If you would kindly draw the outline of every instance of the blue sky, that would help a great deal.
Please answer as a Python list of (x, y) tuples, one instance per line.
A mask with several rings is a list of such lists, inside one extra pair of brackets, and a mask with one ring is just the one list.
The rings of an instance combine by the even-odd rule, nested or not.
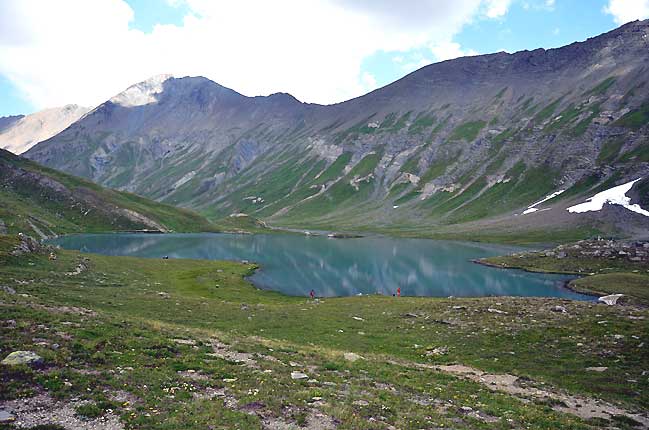
[[(100, 103), (130, 85), (156, 74), (202, 75), (250, 96), (281, 91), (290, 92), (303, 101), (323, 103), (338, 102), (387, 84), (426, 64), (462, 55), (558, 47), (606, 32), (629, 20), (649, 16), (649, 0), (411, 0), (413, 13), (394, 10), (392, 0), (299, 0), (277, 0), (272, 8), (262, 0), (245, 0), (248, 4), (240, 7), (233, 2), (211, 2), (207, 0), (101, 0), (101, 8), (98, 0), (60, 0), (59, 7), (46, 11), (32, 0), (4, 0), (0, 9), (0, 116), (32, 112), (43, 108), (70, 103), (92, 105)], [(50, 27), (42, 25), (43, 14), (61, 14), (50, 17), (52, 21), (69, 20)]]
[[(559, 47), (589, 38), (611, 30), (619, 26), (615, 22), (613, 16), (604, 12), (607, 0), (557, 0), (553, 7), (533, 6), (533, 2), (514, 2), (504, 17), (492, 20), (482, 19), (464, 27), (454, 39), (462, 48), (484, 54), (502, 51), (513, 52), (543, 48), (547, 49)], [(409, 57), (415, 62), (419, 59), (431, 58), (424, 48), (407, 53), (389, 52), (379, 52), (367, 58), (363, 64), (363, 69), (372, 72), (376, 76), (378, 85), (383, 86), (403, 76), (404, 72), (403, 63), (395, 62), (394, 58), (403, 57), (405, 63)]]

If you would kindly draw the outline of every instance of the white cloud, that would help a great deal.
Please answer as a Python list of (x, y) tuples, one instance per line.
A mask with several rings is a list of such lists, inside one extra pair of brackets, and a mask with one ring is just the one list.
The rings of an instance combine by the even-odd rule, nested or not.
[(486, 5), (486, 10), (485, 15), (489, 18), (498, 18), (503, 17), (507, 13), (510, 6), (512, 0), (487, 0)]
[(622, 24), (639, 19), (644, 19), (649, 18), (649, 0), (609, 0), (607, 6), (604, 7), (604, 12), (613, 16), (614, 21), (618, 24)]
[(149, 34), (130, 28), (135, 12), (122, 0), (60, 0), (55, 2), (35, 0), (0, 0), (0, 73), (9, 79), (38, 108), (74, 102), (85, 105), (96, 105), (135, 83), (157, 74), (170, 73), (176, 76), (201, 75), (248, 95), (287, 91), (303, 101), (325, 103), (336, 102), (359, 95), (376, 85), (375, 78), (361, 69), (363, 59), (379, 51), (402, 52), (429, 47), (437, 61), (475, 52), (463, 50), (452, 38), (466, 25), (478, 18), (504, 16), (510, 2), (501, 0), (403, 0), (397, 5), (391, 0), (276, 0), (243, 0), (232, 2), (205, 0), (166, 0), (172, 4), (183, 4), (190, 12), (184, 17), (182, 25), (156, 25)]
[(456, 58), (464, 56), (477, 55), (478, 53), (473, 50), (463, 50), (459, 44), (455, 42), (449, 41), (438, 43), (430, 45), (430, 49), (438, 61), (442, 61)]
[(366, 91), (375, 89), (377, 86), (377, 81), (374, 75), (368, 72), (363, 72), (361, 79)]
[[(401, 65), (401, 71), (405, 74), (412, 72), (432, 63), (433, 60), (426, 58), (421, 58), (416, 61), (412, 61), (402, 64)], [(439, 61), (443, 61), (440, 58)]]

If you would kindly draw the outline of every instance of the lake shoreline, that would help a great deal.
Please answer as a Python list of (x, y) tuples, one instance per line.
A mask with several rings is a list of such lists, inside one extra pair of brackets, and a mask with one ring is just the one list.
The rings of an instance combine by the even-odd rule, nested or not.
[(375, 296), (393, 296), (401, 288), (401, 295), (413, 297), (549, 297), (561, 297), (585, 301), (585, 295), (563, 288), (565, 281), (556, 275), (544, 274), (526, 276), (513, 272), (494, 273), (471, 261), (478, 258), (507, 254), (524, 249), (516, 246), (459, 241), (371, 236), (341, 241), (324, 236), (265, 234), (245, 235), (218, 233), (181, 233), (156, 235), (127, 233), (117, 234), (66, 235), (47, 242), (67, 248), (108, 255), (119, 255), (154, 258), (225, 260), (237, 262), (254, 262), (258, 268), (246, 278), (258, 289), (276, 291), (288, 296), (307, 297), (312, 288), (318, 297)]

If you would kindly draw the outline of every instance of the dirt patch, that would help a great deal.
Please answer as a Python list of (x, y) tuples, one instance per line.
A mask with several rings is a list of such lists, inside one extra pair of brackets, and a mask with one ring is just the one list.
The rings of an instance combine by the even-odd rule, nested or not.
[[(98, 314), (94, 311), (86, 308), (71, 306), (51, 306), (43, 305), (35, 303), (20, 303), (20, 306), (22, 306), (33, 309), (46, 311), (47, 312), (61, 314), (71, 314), (89, 317), (94, 317)], [(12, 303), (0, 302), (0, 306), (16, 306), (16, 304)]]
[(214, 351), (208, 355), (237, 363), (241, 363), (250, 368), (260, 368), (255, 359), (256, 354), (233, 351), (230, 346), (221, 342), (217, 339), (210, 339), (210, 343)]
[[(602, 401), (582, 396), (573, 396), (565, 393), (538, 388), (514, 375), (506, 374), (491, 374), (465, 365), (431, 365), (419, 363), (408, 363), (407, 366), (438, 371), (453, 374), (482, 384), (491, 390), (503, 392), (513, 396), (524, 402), (535, 400), (549, 401), (555, 411), (572, 414), (586, 420), (596, 418), (611, 419), (616, 416), (623, 416), (631, 419), (641, 424), (641, 428), (649, 429), (649, 417), (645, 414), (633, 413), (622, 408)], [(403, 365), (405, 363), (394, 362), (392, 364)]]
[(182, 377), (186, 379), (194, 380), (195, 381), (205, 381), (210, 380), (208, 376), (200, 372), (198, 372), (194, 370), (186, 370), (184, 371), (178, 371), (177, 374)]
[(91, 317), (97, 316), (96, 312), (90, 309), (80, 307), (70, 306), (50, 306), (33, 303), (25, 304), (25, 306), (34, 309), (43, 310), (52, 313), (72, 314), (77, 315)]
[(123, 430), (124, 427), (117, 416), (111, 413), (107, 413), (101, 417), (94, 419), (83, 419), (77, 416), (75, 412), (75, 407), (82, 405), (84, 402), (62, 402), (56, 401), (47, 395), (39, 395), (29, 398), (9, 401), (0, 403), (0, 408), (9, 412), (16, 418), (13, 424), (16, 428), (29, 428), (34, 426), (47, 424), (58, 425), (70, 430)]
[(228, 397), (225, 388), (217, 388), (209, 387), (202, 390), (193, 392), (192, 395), (194, 399), (199, 400), (210, 400), (216, 398), (224, 398)]
[(267, 430), (332, 430), (337, 428), (336, 421), (327, 415), (315, 410), (311, 410), (306, 421), (306, 425), (300, 426), (294, 423), (288, 422), (280, 418), (267, 418), (262, 421), (262, 429)]

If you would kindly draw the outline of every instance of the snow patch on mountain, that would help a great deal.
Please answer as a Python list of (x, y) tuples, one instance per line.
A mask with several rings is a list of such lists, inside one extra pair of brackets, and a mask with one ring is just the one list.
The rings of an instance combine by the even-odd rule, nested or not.
[(125, 107), (130, 107), (141, 106), (158, 102), (157, 101), (157, 95), (163, 92), (164, 86), (163, 88), (164, 82), (174, 77), (169, 74), (163, 74), (154, 76), (144, 81), (134, 85), (110, 99), (111, 102)]
[(556, 197), (566, 191), (564, 190), (559, 190), (555, 192), (548, 195), (541, 200), (531, 205), (522, 213), (523, 215), (531, 213), (537, 212), (538, 210), (537, 206), (543, 203)]
[(633, 212), (649, 217), (649, 211), (643, 209), (637, 204), (630, 204), (630, 198), (625, 195), (633, 186), (637, 182), (643, 178), (639, 178), (635, 180), (622, 185), (617, 186), (601, 192), (586, 200), (586, 202), (570, 207), (567, 210), (572, 213), (580, 213), (592, 211), (600, 211), (604, 206), (604, 204), (619, 205)]

